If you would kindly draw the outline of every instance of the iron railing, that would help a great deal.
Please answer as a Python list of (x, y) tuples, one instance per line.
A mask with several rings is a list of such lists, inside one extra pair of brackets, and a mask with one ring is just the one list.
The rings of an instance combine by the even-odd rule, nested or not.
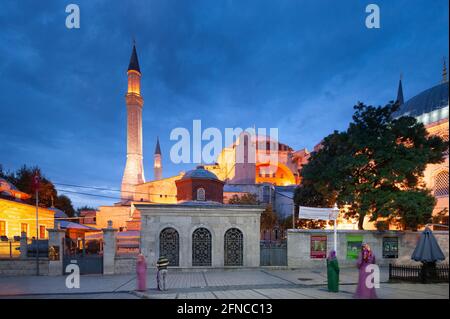
[(389, 264), (389, 280), (392, 281), (398, 280), (402, 281), (419, 282), (449, 282), (449, 265), (447, 264), (434, 265), (430, 264), (414, 265), (399, 265)]
[(20, 256), (20, 242), (8, 240), (9, 241), (0, 241), (0, 258), (19, 258)]

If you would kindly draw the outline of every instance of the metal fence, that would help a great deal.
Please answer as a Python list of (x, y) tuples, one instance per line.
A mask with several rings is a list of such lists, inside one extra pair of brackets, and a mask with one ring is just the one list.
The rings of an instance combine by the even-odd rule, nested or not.
[(435, 267), (420, 265), (415, 266), (413, 265), (397, 265), (389, 264), (389, 280), (394, 280), (417, 282), (449, 282), (449, 265), (447, 264), (436, 265)]
[(262, 240), (260, 243), (260, 266), (287, 266), (287, 240), (275, 241), (266, 241)]
[(8, 240), (10, 241), (0, 241), (0, 258), (19, 258), (20, 256), (20, 241), (12, 241)]

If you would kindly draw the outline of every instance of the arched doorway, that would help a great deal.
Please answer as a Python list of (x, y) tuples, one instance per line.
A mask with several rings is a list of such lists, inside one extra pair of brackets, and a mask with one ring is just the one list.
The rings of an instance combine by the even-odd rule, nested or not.
[(166, 257), (169, 261), (169, 266), (179, 266), (179, 235), (177, 231), (173, 228), (168, 227), (162, 230), (160, 234), (160, 243), (159, 247), (160, 255)]
[(211, 266), (212, 262), (212, 238), (211, 234), (209, 230), (205, 228), (198, 228), (193, 232), (192, 237), (192, 266)]
[(243, 266), (243, 233), (239, 229), (235, 228), (231, 228), (226, 231), (224, 237), (224, 262), (225, 266)]

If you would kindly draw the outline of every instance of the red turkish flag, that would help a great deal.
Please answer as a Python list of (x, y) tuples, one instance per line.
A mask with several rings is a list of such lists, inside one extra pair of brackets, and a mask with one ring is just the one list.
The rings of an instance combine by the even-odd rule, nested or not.
[(33, 182), (32, 186), (34, 191), (38, 191), (39, 190), (40, 182), (40, 177), (38, 173), (36, 172), (34, 176), (33, 177)]

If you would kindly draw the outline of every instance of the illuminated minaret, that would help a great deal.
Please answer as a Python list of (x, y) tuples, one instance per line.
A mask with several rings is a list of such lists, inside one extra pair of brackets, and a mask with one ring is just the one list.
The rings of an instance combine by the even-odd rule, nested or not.
[(159, 138), (158, 136), (154, 156), (154, 180), (161, 180), (162, 178), (162, 169), (161, 156), (161, 152), (159, 140)]
[(122, 199), (133, 199), (133, 195), (135, 191), (135, 185), (140, 184), (145, 182), (143, 166), (142, 137), (142, 110), (144, 101), (140, 93), (140, 84), (141, 76), (135, 44), (133, 48), (127, 73), (128, 75), (128, 88), (126, 96), (127, 116), (127, 159), (121, 186), (121, 195)]

